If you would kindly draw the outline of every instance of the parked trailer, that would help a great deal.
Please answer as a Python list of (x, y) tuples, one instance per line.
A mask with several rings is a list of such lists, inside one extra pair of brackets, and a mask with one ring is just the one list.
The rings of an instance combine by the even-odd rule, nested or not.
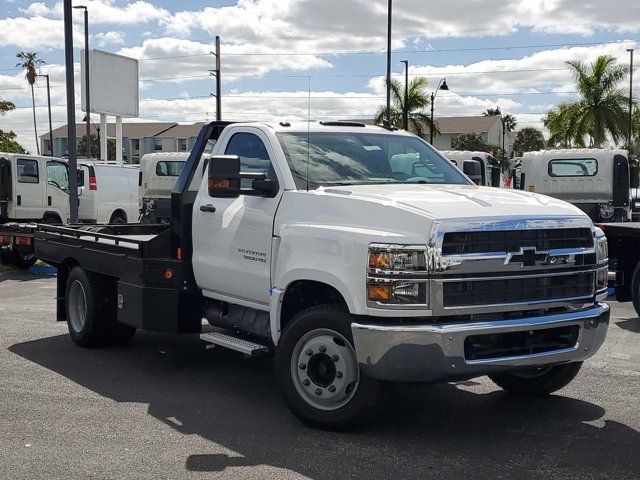
[[(128, 342), (137, 329), (175, 333), (194, 333), (206, 342), (252, 355), (274, 352), (275, 377), (292, 412), (311, 426), (333, 429), (347, 428), (375, 415), (385, 382), (443, 382), (487, 375), (502, 388), (522, 394), (541, 395), (560, 389), (574, 378), (584, 360), (595, 354), (605, 339), (610, 308), (601, 302), (606, 296), (606, 239), (585, 214), (563, 201), (524, 192), (474, 186), (471, 181), (422, 139), (408, 133), (351, 122), (281, 123), (205, 124), (172, 193), (170, 225), (118, 225), (92, 232), (73, 227), (38, 225), (35, 235), (36, 255), (57, 267), (57, 320), (66, 321), (73, 341), (81, 347)], [(208, 141), (217, 139), (212, 158), (202, 156)], [(203, 328), (203, 317), (212, 325)]]

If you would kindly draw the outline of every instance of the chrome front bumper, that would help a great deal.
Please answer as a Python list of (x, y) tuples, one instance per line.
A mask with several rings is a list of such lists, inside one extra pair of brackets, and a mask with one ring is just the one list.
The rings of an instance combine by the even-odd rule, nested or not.
[[(585, 309), (545, 316), (469, 323), (417, 325), (369, 325), (352, 323), (352, 332), (358, 360), (363, 373), (370, 377), (386, 381), (429, 382), (450, 379), (471, 378), (495, 372), (516, 369), (522, 367), (582, 361), (594, 355), (605, 339), (609, 321), (609, 305), (597, 303), (593, 306)], [(475, 360), (465, 359), (465, 339), (469, 336), (541, 330), (576, 325), (580, 328), (577, 343), (573, 347), (521, 356), (513, 356)]]

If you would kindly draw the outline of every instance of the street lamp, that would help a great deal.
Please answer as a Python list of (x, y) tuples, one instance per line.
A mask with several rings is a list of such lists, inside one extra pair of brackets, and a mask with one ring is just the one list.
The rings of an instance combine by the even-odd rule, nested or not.
[(386, 120), (387, 126), (391, 126), (391, 42), (392, 20), (392, 0), (388, 0), (388, 14), (387, 47), (387, 62), (386, 85)]
[(632, 146), (631, 147), (632, 139), (632, 131), (633, 123), (632, 119), (633, 101), (633, 61), (634, 49), (626, 49), (630, 54), (630, 76), (629, 99), (628, 126), (628, 146), (629, 154), (631, 154)]
[(38, 74), (37, 76), (46, 78), (47, 94), (48, 110), (49, 132), (50, 148), (51, 156), (54, 156), (53, 147), (52, 124), (51, 104), (50, 93), (50, 78), (49, 74)]
[(401, 60), (400, 63), (405, 63), (405, 87), (403, 107), (403, 129), (408, 132), (408, 60)]
[(446, 82), (446, 78), (441, 78), (439, 83), (435, 91), (431, 93), (431, 114), (430, 137), (430, 144), (433, 144), (434, 130), (434, 103), (436, 95), (439, 90), (444, 90), (448, 92), (449, 88)]
[(72, 8), (77, 9), (84, 9), (84, 14), (85, 58), (85, 84), (86, 118), (87, 151), (89, 152), (87, 158), (91, 158), (91, 136), (90, 113), (90, 97), (89, 74), (89, 41), (88, 18), (88, 10), (86, 6), (79, 5)]

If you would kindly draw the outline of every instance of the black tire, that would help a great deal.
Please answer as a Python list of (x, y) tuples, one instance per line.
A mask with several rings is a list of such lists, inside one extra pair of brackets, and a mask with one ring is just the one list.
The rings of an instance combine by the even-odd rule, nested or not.
[(128, 343), (135, 333), (135, 328), (121, 324), (115, 320), (116, 310), (115, 298), (116, 292), (113, 282), (94, 274), (89, 274), (79, 267), (74, 267), (71, 271), (68, 278), (65, 296), (65, 302), (67, 322), (70, 335), (74, 343), (81, 347), (92, 347)]
[(126, 224), (126, 220), (122, 217), (122, 215), (118, 213), (114, 213), (111, 218), (109, 224), (114, 225), (121, 225)]
[(33, 254), (24, 255), (17, 252), (12, 252), (9, 260), (11, 265), (15, 266), (20, 269), (27, 270), (33, 266), (36, 263), (37, 259)]
[(62, 222), (60, 218), (56, 215), (48, 215), (43, 218), (43, 219), (42, 223), (50, 225), (62, 225)]
[(538, 370), (534, 369), (529, 369), (514, 373), (504, 373), (489, 375), (489, 378), (497, 385), (508, 392), (524, 396), (545, 396), (563, 388), (569, 384), (576, 376), (582, 366), (582, 362), (575, 362), (566, 364), (548, 367), (544, 367)]
[[(321, 331), (337, 333), (349, 343), (346, 347), (337, 335), (333, 341), (345, 351), (349, 348), (353, 349), (353, 341), (350, 327), (352, 319), (342, 306), (334, 305), (320, 305), (305, 310), (294, 317), (284, 330), (275, 354), (275, 369), (276, 377), (285, 400), (294, 415), (303, 422), (313, 427), (328, 430), (346, 430), (363, 424), (373, 418), (381, 404), (382, 391), (380, 382), (360, 375), (356, 383), (349, 383), (356, 386), (349, 390), (348, 386), (344, 391), (348, 395), (340, 406), (329, 410), (318, 408), (310, 404), (297, 390), (294, 371), (297, 365), (296, 351), (305, 337)], [(310, 389), (322, 386), (329, 389), (333, 386), (319, 385), (313, 382)], [(312, 358), (319, 357), (324, 350), (320, 349)], [(309, 377), (311, 377), (311, 357), (309, 357)], [(329, 396), (331, 390), (321, 390)], [(360, 371), (355, 363), (355, 372)], [(348, 369), (346, 376), (354, 369)]]
[(631, 285), (631, 297), (633, 305), (638, 316), (640, 317), (640, 263), (638, 263), (635, 268), (632, 276)]

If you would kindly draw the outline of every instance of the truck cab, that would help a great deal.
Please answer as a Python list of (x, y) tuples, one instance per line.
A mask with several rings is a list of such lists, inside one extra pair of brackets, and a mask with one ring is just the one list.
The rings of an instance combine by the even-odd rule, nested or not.
[(140, 160), (140, 171), (138, 183), (138, 190), (140, 217), (141, 223), (169, 223), (171, 210), (171, 193), (189, 156), (189, 152), (146, 153)]
[(631, 220), (632, 208), (631, 189), (638, 186), (638, 168), (630, 166), (626, 150), (588, 149), (566, 149), (524, 153), (520, 171), (520, 189), (551, 196), (572, 203), (589, 215), (594, 222), (619, 222)]
[(2, 191), (0, 193), (0, 223), (11, 221), (29, 222), (34, 221), (56, 224), (66, 223), (69, 217), (68, 174), (68, 167), (65, 160), (56, 158), (8, 153), (0, 153), (0, 183)]
[(498, 187), (505, 186), (503, 181), (498, 160), (489, 153), (477, 151), (441, 151), (440, 153), (453, 162), (462, 169), (465, 161), (473, 160), (480, 163), (481, 181), (479, 185), (485, 186)]
[[(137, 329), (199, 335), (203, 341), (250, 355), (273, 352), (276, 379), (291, 411), (306, 424), (327, 429), (345, 429), (374, 417), (386, 382), (443, 382), (487, 375), (500, 387), (523, 395), (546, 395), (567, 385), (605, 340), (610, 308), (601, 302), (607, 296), (607, 238), (580, 209), (560, 200), (527, 192), (478, 186), (422, 139), (406, 132), (352, 122), (289, 123), (213, 123), (204, 126), (172, 192), (170, 225), (125, 225), (110, 227), (108, 232), (84, 232), (78, 228), (38, 225), (35, 244), (38, 257), (58, 266), (57, 318), (67, 323), (72, 340), (81, 347), (129, 342)], [(218, 140), (210, 157), (203, 152), (210, 140)]]

